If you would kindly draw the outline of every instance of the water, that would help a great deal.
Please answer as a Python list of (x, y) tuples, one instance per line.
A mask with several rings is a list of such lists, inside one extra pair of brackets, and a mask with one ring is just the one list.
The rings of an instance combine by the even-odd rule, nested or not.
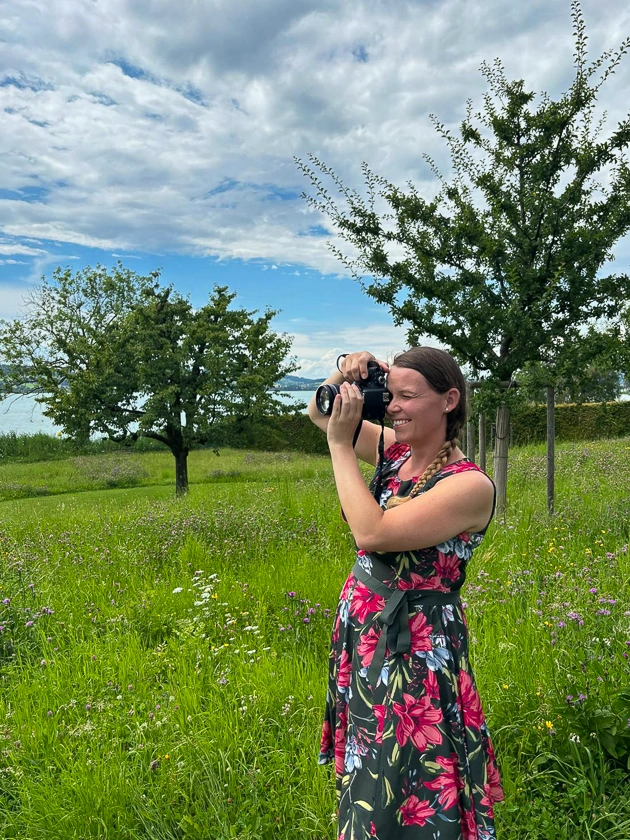
[[(25, 395), (18, 397), (11, 397), (0, 401), (0, 435), (12, 432), (18, 434), (29, 434), (42, 433), (54, 435), (61, 431), (51, 420), (43, 415), (44, 406), (38, 404), (32, 396)], [(300, 401), (306, 403), (311, 399), (312, 393), (308, 391), (300, 391), (298, 392), (287, 392), (287, 397), (278, 395), (282, 402), (289, 404)]]

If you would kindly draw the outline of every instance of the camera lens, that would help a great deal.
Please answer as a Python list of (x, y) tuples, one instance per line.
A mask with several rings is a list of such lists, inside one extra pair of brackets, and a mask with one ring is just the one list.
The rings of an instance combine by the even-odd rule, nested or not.
[(316, 406), (321, 415), (328, 416), (332, 413), (332, 407), (335, 397), (340, 391), (339, 386), (326, 384), (321, 386), (316, 390), (315, 400)]

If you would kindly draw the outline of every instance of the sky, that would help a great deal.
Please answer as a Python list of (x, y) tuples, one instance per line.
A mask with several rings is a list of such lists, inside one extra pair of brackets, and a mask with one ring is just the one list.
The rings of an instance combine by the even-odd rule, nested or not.
[[(0, 319), (19, 317), (27, 290), (56, 267), (123, 264), (143, 275), (160, 267), (162, 279), (202, 306), (215, 285), (226, 285), (237, 294), (236, 306), (279, 310), (272, 328), (291, 334), (300, 376), (326, 377), (339, 353), (367, 348), (384, 360), (406, 347), (406, 329), (393, 324), (388, 310), (367, 297), (330, 250), (337, 238), (327, 219), (310, 207), (301, 194), (310, 187), (294, 161), (312, 154), (331, 166), (351, 189), (363, 190), (362, 163), (400, 187), (411, 180), (422, 194), (432, 195), (436, 181), (422, 155), (430, 155), (447, 174), (448, 157), (429, 115), (455, 129), (463, 117), (468, 99), (481, 108), (486, 85), (478, 67), (501, 57), (509, 78), (523, 78), (530, 89), (557, 95), (571, 83), (573, 43), (569, 0), (529, 0), (525, 3), (490, 0), (60, 0), (2, 0), (0, 18)], [(582, 0), (592, 58), (617, 45), (630, 33), (630, 6), (626, 0)], [(599, 101), (612, 123), (625, 115), (630, 85), (629, 56), (603, 90)], [(630, 247), (621, 243), (621, 261), (627, 263)]]

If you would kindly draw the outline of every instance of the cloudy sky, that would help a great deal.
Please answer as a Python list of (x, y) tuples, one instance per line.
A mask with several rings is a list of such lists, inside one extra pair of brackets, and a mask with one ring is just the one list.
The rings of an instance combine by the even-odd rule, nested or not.
[[(500, 56), (510, 78), (524, 78), (531, 89), (560, 93), (571, 82), (573, 49), (569, 0), (388, 0), (3, 0), (0, 10), (0, 317), (15, 317), (28, 286), (58, 266), (110, 265), (117, 260), (142, 273), (161, 267), (163, 278), (201, 305), (214, 284), (228, 284), (244, 307), (281, 309), (274, 328), (291, 333), (303, 376), (324, 376), (338, 352), (367, 347), (384, 357), (405, 347), (404, 329), (394, 327), (387, 311), (363, 295), (357, 282), (347, 276), (328, 249), (325, 223), (300, 197), (307, 184), (293, 161), (312, 153), (332, 166), (349, 186), (361, 188), (361, 162), (401, 186), (410, 179), (429, 194), (434, 186), (422, 153), (428, 153), (446, 168), (447, 160), (428, 117), (432, 113), (449, 126), (461, 120), (468, 97), (480, 105), (485, 87), (478, 65)], [(630, 35), (630, 6), (626, 0), (582, 0), (593, 57)], [(629, 102), (630, 62), (628, 58), (600, 98), (613, 120)]]

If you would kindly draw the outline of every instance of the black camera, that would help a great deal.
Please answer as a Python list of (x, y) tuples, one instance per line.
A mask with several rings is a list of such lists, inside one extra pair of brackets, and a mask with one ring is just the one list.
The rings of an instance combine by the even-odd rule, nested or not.
[[(387, 406), (391, 399), (391, 395), (386, 386), (386, 374), (376, 361), (368, 361), (367, 366), (368, 370), (367, 377), (352, 384), (357, 385), (363, 396), (362, 420), (382, 420), (385, 415)], [(322, 415), (327, 416), (331, 414), (335, 396), (340, 393), (340, 386), (335, 384), (323, 384), (317, 389), (315, 397), (316, 407)]]

